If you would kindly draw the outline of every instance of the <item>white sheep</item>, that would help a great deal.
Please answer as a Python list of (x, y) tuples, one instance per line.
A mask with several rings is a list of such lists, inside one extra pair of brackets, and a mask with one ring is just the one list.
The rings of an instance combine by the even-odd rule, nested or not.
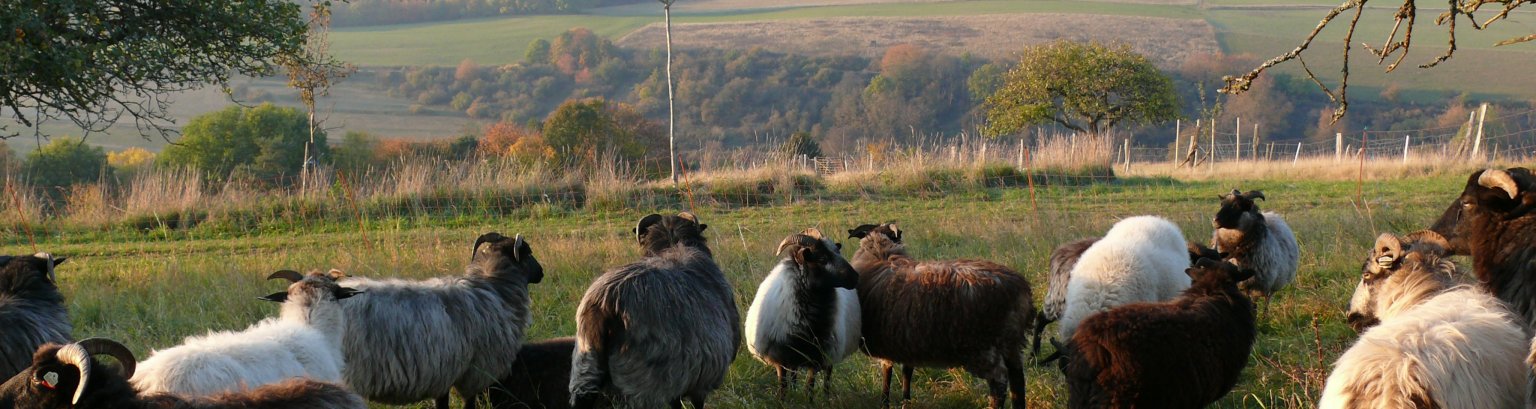
[(280, 292), (261, 298), (282, 303), (281, 316), (266, 319), (242, 331), (218, 331), (200, 336), (188, 337), (181, 346), (156, 351), (138, 367), (130, 382), (142, 392), (163, 392), (186, 396), (210, 396), (218, 393), (240, 391), (278, 383), (296, 376), (326, 382), (341, 382), (344, 364), (340, 348), (345, 319), (339, 301), (361, 292), (337, 285), (330, 276), (316, 272), (305, 276), (290, 270), (273, 273), (269, 278), (284, 278), (292, 283), (286, 292)]
[(1319, 408), (1398, 408), (1421, 407), (1456, 408), (1518, 408), (1524, 405), (1526, 382), (1531, 367), (1523, 363), (1528, 353), (1528, 338), (1518, 318), (1501, 302), (1487, 293), (1470, 286), (1458, 286), (1454, 284), (1455, 265), (1444, 256), (1445, 240), (1432, 232), (1403, 240), (1389, 233), (1380, 235), (1351, 301), (1347, 321), (1357, 330), (1368, 327), (1357, 342), (1339, 358), (1325, 385)]
[(1191, 285), (1191, 278), (1184, 272), (1190, 265), (1189, 249), (1181, 231), (1173, 222), (1154, 216), (1137, 216), (1120, 220), (1098, 241), (1085, 250), (1071, 271), (1066, 294), (1066, 308), (1062, 311), (1058, 329), (1059, 339), (1070, 339), (1077, 326), (1088, 316), (1125, 304), (1168, 300), (1177, 296)]

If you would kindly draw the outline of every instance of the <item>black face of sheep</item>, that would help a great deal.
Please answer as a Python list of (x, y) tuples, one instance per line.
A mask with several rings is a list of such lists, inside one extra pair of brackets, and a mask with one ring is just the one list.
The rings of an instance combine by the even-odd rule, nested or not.
[[(107, 339), (93, 338), (66, 345), (50, 344), (42, 347), (36, 352), (32, 366), (13, 377), (0, 388), (0, 406), (25, 409), (64, 408), (89, 405), (80, 403), (104, 391), (111, 393), (132, 393), (132, 387), (125, 381), (133, 375), (136, 361), (130, 351), (122, 345)], [(103, 371), (113, 370), (97, 361), (94, 356), (101, 354), (109, 355), (116, 359), (124, 372), (123, 376), (102, 375)]]
[(1219, 196), (1221, 200), (1221, 207), (1213, 220), (1214, 228), (1239, 229), (1243, 224), (1245, 216), (1257, 217), (1258, 221), (1262, 219), (1254, 199), (1264, 200), (1264, 194), (1259, 191), (1250, 191), (1245, 194), (1235, 189), (1229, 193)]
[(26, 298), (52, 298), (49, 296), (58, 296), (54, 268), (65, 261), (65, 257), (53, 257), (43, 253), (33, 256), (0, 256), (0, 294), (10, 294)]
[(643, 249), (646, 256), (655, 256), (670, 248), (677, 246), (689, 247), (711, 255), (702, 232), (707, 229), (708, 225), (699, 222), (698, 217), (689, 212), (682, 212), (675, 216), (664, 216), (657, 214), (653, 214), (646, 216), (639, 221), (634, 229), (637, 240)]
[(1254, 276), (1255, 272), (1251, 269), (1239, 269), (1236, 265), (1216, 259), (1208, 258), (1201, 258), (1194, 261), (1192, 267), (1186, 269), (1186, 274), (1190, 276), (1192, 283), (1191, 288), (1223, 288), (1232, 287), (1229, 289), (1235, 291), (1238, 283)]
[(533, 255), (530, 247), (520, 234), (510, 239), (494, 231), (478, 237), (474, 244), (470, 270), (492, 276), (503, 276), (522, 275), (531, 284), (541, 282), (544, 275), (543, 268)]
[(1378, 237), (1362, 270), (1361, 278), (1351, 299), (1346, 318), (1348, 325), (1356, 331), (1363, 331), (1380, 323), (1382, 313), (1390, 308), (1401, 308), (1388, 305), (1408, 302), (1439, 291), (1452, 285), (1451, 275), (1455, 272), (1455, 265), (1445, 259), (1448, 242), (1439, 234), (1425, 230), (1401, 238), (1390, 233), (1384, 233)]
[(307, 281), (304, 275), (292, 270), (280, 270), (271, 274), (267, 279), (284, 279), (290, 283), (289, 291), (278, 292), (258, 298), (263, 300), (281, 303), (288, 301), (288, 296), (293, 290), (293, 286), (299, 285), (311, 287), (317, 286), (322, 288), (316, 293), (331, 293), (336, 300), (345, 299), (363, 293), (363, 291), (338, 285), (331, 279), (325, 276), (318, 276), (327, 278)]
[(1470, 254), (1477, 227), (1470, 226), (1468, 222), (1471, 218), (1482, 216), (1491, 218), (1488, 224), (1513, 220), (1529, 213), (1536, 204), (1536, 195), (1530, 194), (1536, 179), (1528, 168), (1509, 168), (1504, 170), (1490, 169), (1474, 172), (1469, 176), (1463, 192), (1442, 214), (1429, 230), (1436, 232), (1447, 239), (1448, 249), (1453, 254)]
[(893, 222), (878, 225), (868, 224), (861, 225), (853, 229), (848, 230), (849, 238), (862, 239), (866, 237), (871, 233), (881, 233), (896, 243), (902, 243), (902, 233)]
[(799, 234), (787, 237), (780, 244), (776, 254), (780, 256), (789, 256), (806, 273), (804, 279), (811, 280), (810, 287), (815, 288), (823, 285), (847, 289), (856, 289), (858, 281), (857, 271), (840, 255), (841, 244), (832, 242), (824, 236), (819, 229), (810, 228)]

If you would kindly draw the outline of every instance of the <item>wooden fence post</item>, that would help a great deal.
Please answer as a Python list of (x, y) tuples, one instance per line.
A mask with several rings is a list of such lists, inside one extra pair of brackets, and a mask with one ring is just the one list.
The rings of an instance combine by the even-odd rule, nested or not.
[(1299, 161), (1299, 154), (1302, 147), (1302, 143), (1298, 141), (1296, 150), (1293, 159), (1293, 167), (1296, 166)]
[(1411, 136), (1405, 135), (1403, 153), (1402, 161), (1404, 165), (1408, 163), (1408, 159), (1410, 140)]
[(1483, 103), (1480, 108), (1478, 116), (1476, 133), (1473, 147), (1471, 155), (1474, 157), (1478, 157), (1480, 152), (1480, 146), (1483, 135), (1483, 130), (1486, 118), (1486, 112), (1488, 105), (1487, 103)]
[(1236, 118), (1235, 135), (1234, 139), (1235, 143), (1234, 156), (1234, 162), (1241, 162), (1241, 117)]
[(1344, 149), (1343, 141), (1341, 132), (1336, 133), (1336, 150), (1335, 161), (1338, 162), (1342, 160), (1342, 156)]

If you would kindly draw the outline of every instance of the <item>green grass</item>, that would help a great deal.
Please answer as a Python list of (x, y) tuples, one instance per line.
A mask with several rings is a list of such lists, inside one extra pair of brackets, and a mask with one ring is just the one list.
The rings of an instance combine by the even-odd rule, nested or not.
[[(1192, 240), (1208, 238), (1216, 194), (1234, 187), (1263, 189), (1271, 199), (1262, 206), (1286, 214), (1303, 250), (1300, 276), (1292, 287), (1278, 294), (1260, 324), (1260, 337), (1238, 387), (1215, 407), (1311, 407), (1332, 360), (1355, 336), (1344, 324), (1342, 310), (1357, 279), (1361, 257), (1379, 231), (1407, 232), (1426, 226), (1461, 185), (1460, 176), (1451, 176), (1371, 182), (1362, 185), (1370, 212), (1352, 205), (1358, 186), (1353, 182), (1273, 181), (1180, 182), (1167, 179), (1129, 179), (1089, 186), (1039, 188), (1034, 206), (1026, 189), (990, 189), (964, 194), (842, 202), (807, 202), (751, 207), (709, 207), (698, 209), (717, 259), (732, 282), (742, 312), (775, 260), (772, 247), (787, 234), (811, 225), (835, 232), (862, 223), (892, 220), (901, 222), (911, 249), (919, 259), (971, 257), (999, 261), (1024, 273), (1043, 297), (1048, 252), (1058, 243), (1103, 232), (1117, 217), (1157, 213), (1178, 222)], [(546, 280), (532, 288), (535, 321), (529, 331), (534, 339), (566, 335), (574, 332), (574, 305), (589, 282), (603, 270), (639, 258), (628, 229), (641, 214), (668, 209), (633, 209), (608, 211), (549, 211), (500, 216), (377, 220), (364, 232), (351, 222), (299, 221), (277, 227), (231, 231), (111, 231), (92, 234), (41, 233), (36, 249), (18, 232), (8, 235), (0, 254), (30, 253), (40, 248), (71, 258), (58, 272), (79, 337), (103, 336), (118, 339), (140, 354), (177, 344), (184, 337), (215, 329), (238, 329), (277, 312), (276, 306), (253, 299), (281, 287), (260, 278), (274, 270), (340, 268), (354, 275), (374, 277), (427, 277), (460, 273), (473, 238), (484, 232), (523, 233), (546, 270)], [(711, 406), (726, 408), (779, 407), (770, 370), (741, 350), (723, 387), (710, 398)], [(974, 378), (954, 371), (927, 369), (919, 371), (910, 408), (983, 407), (986, 387)], [(869, 359), (859, 355), (840, 365), (832, 402), (818, 407), (869, 408), (880, 398), (876, 367)], [(1050, 367), (1028, 371), (1030, 408), (1062, 408), (1067, 397), (1061, 376)], [(789, 404), (800, 405), (804, 395), (794, 394)]]

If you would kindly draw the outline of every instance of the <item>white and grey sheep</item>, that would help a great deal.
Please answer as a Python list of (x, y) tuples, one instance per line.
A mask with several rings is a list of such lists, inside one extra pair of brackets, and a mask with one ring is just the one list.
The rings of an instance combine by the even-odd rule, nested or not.
[(1403, 239), (1389, 233), (1379, 236), (1349, 305), (1348, 322), (1357, 330), (1369, 328), (1336, 362), (1323, 391), (1319, 408), (1520, 408), (1525, 402), (1527, 377), (1532, 367), (1523, 363), (1530, 345), (1522, 321), (1499, 300), (1473, 286), (1455, 285), (1456, 266), (1445, 256), (1445, 240), (1433, 232), (1421, 232)]
[(776, 254), (783, 257), (761, 284), (747, 314), (745, 333), (749, 351), (761, 361), (774, 367), (778, 378), (780, 395), (784, 393), (797, 370), (808, 369), (807, 386), (813, 401), (815, 383), (819, 372), (825, 389), (829, 394), (833, 367), (858, 349), (861, 331), (861, 312), (856, 290), (858, 274), (839, 252), (841, 245), (828, 238), (818, 229), (810, 228), (799, 234), (789, 236), (780, 244)]
[(1295, 280), (1299, 266), (1299, 247), (1293, 232), (1282, 216), (1273, 212), (1261, 212), (1254, 200), (1267, 200), (1261, 191), (1240, 192), (1235, 189), (1230, 193), (1220, 196), (1221, 206), (1213, 220), (1212, 246), (1218, 251), (1227, 254), (1227, 259), (1242, 268), (1254, 269), (1257, 275), (1241, 284), (1240, 288), (1265, 297), (1265, 310), (1267, 310), (1270, 296)]
[(1139, 302), (1156, 302), (1172, 299), (1190, 286), (1191, 281), (1185, 270), (1191, 265), (1189, 248), (1181, 230), (1172, 222), (1156, 216), (1137, 216), (1124, 219), (1114, 224), (1101, 239), (1085, 250), (1071, 271), (1066, 293), (1066, 304), (1058, 324), (1058, 339), (1070, 339), (1077, 326), (1089, 316), (1119, 306)]
[[(148, 392), (135, 389), (128, 381), (135, 373), (134, 356), (128, 349), (115, 341), (93, 338), (65, 345), (49, 343), (37, 349), (30, 367), (10, 378), (0, 388), (0, 407), (23, 409), (65, 409), (104, 408), (145, 409), (366, 409), (366, 401), (340, 385), (299, 378), (236, 392), (227, 392), (204, 397)], [(94, 357), (103, 354), (114, 358), (119, 365), (104, 364)]]
[(64, 303), (64, 298), (56, 285), (54, 268), (66, 260), (61, 257), (55, 257), (45, 252), (30, 256), (0, 256), (0, 328), (4, 329), (0, 334), (0, 378), (8, 378), (28, 367), (37, 348), (46, 343), (61, 343), (70, 341), (72, 328)]
[(340, 280), (340, 284), (366, 291), (368, 296), (343, 304), (347, 322), (342, 348), (347, 365), (343, 373), (346, 383), (369, 400), (390, 404), (404, 404), (435, 398), (438, 409), (448, 409), (450, 390), (457, 390), (468, 408), (477, 407), (477, 398), (511, 369), (531, 320), (528, 285), (542, 281), (544, 271), (521, 235), (511, 238), (492, 232), (482, 235), (474, 241), (472, 257), (464, 275), (413, 281), (395, 279), (379, 280), (351, 277)]
[(305, 276), (289, 269), (272, 273), (267, 279), (283, 279), (291, 283), (286, 291), (266, 296), (261, 299), (282, 303), (280, 316), (263, 320), (242, 331), (219, 331), (187, 338), (182, 345), (156, 351), (143, 362), (139, 363), (137, 373), (129, 379), (137, 390), (147, 393), (169, 393), (181, 396), (207, 396), (280, 383), (296, 376), (324, 382), (341, 382), (344, 363), (341, 353), (341, 336), (345, 321), (341, 301), (360, 293), (354, 289), (338, 285), (331, 276), (317, 272)]

